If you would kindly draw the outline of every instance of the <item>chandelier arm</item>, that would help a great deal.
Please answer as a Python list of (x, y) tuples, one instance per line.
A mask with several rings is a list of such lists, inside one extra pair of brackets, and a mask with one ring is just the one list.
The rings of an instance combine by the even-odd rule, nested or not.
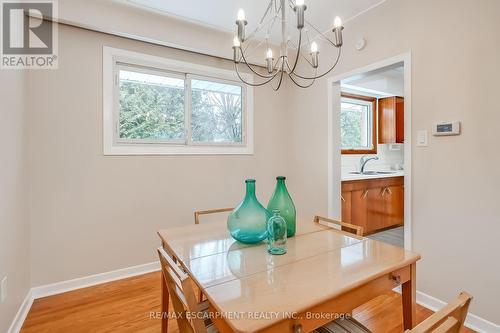
[[(305, 55), (301, 52), (300, 51), (300, 56), (308, 63), (309, 63), (310, 66), (313, 67), (313, 65)], [(292, 43), (294, 42), (288, 41), (288, 44), (291, 44), (291, 48), (292, 47), (296, 49), (297, 47)], [(288, 65), (287, 67), (290, 69), (290, 68)]]
[[(244, 53), (248, 54), (246, 56), (248, 57), (254, 53), (264, 42), (265, 41), (259, 41), (255, 46), (251, 47), (250, 46), (250, 40), (247, 46), (244, 50), (241, 51), (242, 55)], [(241, 62), (242, 58), (240, 55), (240, 60)]]
[(287, 66), (290, 71), (289, 73), (289, 74), (294, 72), (297, 66), (300, 54), (300, 52), (301, 46), (300, 48), (302, 37), (302, 29), (300, 29), (299, 32), (299, 36), (298, 45), (299, 45), (297, 49), (297, 54), (294, 63), (293, 68), (290, 70), (290, 68), (288, 65), (288, 59), (287, 62)]
[(255, 71), (248, 63), (245, 56), (244, 57), (244, 53), (240, 45), (241, 56), (243, 60), (243, 61), (248, 68), (256, 75), (262, 78), (267, 79), (271, 77), (275, 78), (273, 77), (277, 74), (263, 75)]
[(278, 91), (280, 88), (282, 83), (284, 72), (284, 60), (283, 58), (283, 62), (281, 66), (281, 73), (280, 78), (278, 84), (276, 88), (272, 87), (272, 83), (271, 86), (274, 91)]
[(305, 23), (311, 27), (312, 27), (312, 29), (316, 31), (318, 34), (320, 36), (332, 45), (332, 46), (337, 47), (333, 41), (331, 41), (328, 37), (327, 38), (323, 32), (322, 32), (311, 23), (307, 20), (305, 20)]
[(309, 84), (303, 85), (297, 82), (297, 81), (292, 77), (296, 75), (293, 73), (290, 75), (289, 76), (290, 78), (294, 84), (301, 88), (308, 88), (312, 86), (315, 82), (316, 78), (310, 79), (312, 80)]
[[(248, 35), (246, 39), (250, 39), (251, 38), (262, 28), (262, 24), (264, 21), (270, 10), (272, 6), (273, 0), (271, 0), (269, 3), (267, 8), (264, 14), (259, 22), (258, 26)], [(264, 25), (264, 26), (268, 24), (270, 20)]]
[(300, 75), (301, 74), (293, 73), (296, 77), (307, 80), (312, 79), (318, 79), (326, 75), (332, 71), (335, 68), (339, 61), (341, 54), (341, 48), (338, 48), (338, 54), (336, 59), (332, 67), (328, 70), (322, 74), (318, 76), (309, 77)]
[(235, 67), (235, 70), (239, 79), (244, 83), (247, 85), (254, 87), (262, 86), (270, 82), (275, 78), (278, 73), (278, 72), (268, 80), (261, 83), (254, 84), (254, 83), (247, 82), (247, 81), (243, 79), (238, 69), (237, 63), (234, 63)]
[(265, 17), (265, 15), (259, 24), (245, 39), (246, 40), (248, 40), (254, 37), (257, 32), (258, 32), (275, 20), (275, 16), (269, 19), (263, 24), (261, 23), (264, 21)]

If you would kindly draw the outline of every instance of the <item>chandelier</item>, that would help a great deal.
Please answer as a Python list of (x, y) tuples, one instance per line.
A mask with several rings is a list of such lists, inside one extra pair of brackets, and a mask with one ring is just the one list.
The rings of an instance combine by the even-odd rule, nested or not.
[[(247, 23), (244, 12), (241, 8), (237, 14), (237, 33), (233, 41), (233, 58), (236, 73), (242, 82), (250, 86), (262, 86), (269, 83), (276, 92), (280, 88), (286, 73), (292, 82), (299, 87), (306, 88), (312, 86), (316, 79), (323, 77), (333, 70), (339, 61), (343, 42), (342, 37), (343, 26), (340, 17), (334, 17), (333, 40), (329, 38), (305, 18), (305, 12), (307, 8), (303, 0), (270, 0), (269, 4), (256, 29), (247, 36), (245, 30)], [(330, 68), (318, 75), (319, 57), (318, 44), (310, 39), (309, 32), (317, 33), (319, 37), (337, 49), (337, 56)], [(250, 52), (259, 48), (264, 42), (266, 47), (266, 71), (256, 69), (247, 61)], [(274, 26), (277, 21), (281, 23), (281, 37), (280, 54), (278, 58), (274, 59), (269, 39)], [(289, 22), (287, 16), (287, 11), (294, 12), (296, 17), (296, 29), (298, 29), (298, 43), (294, 44), (288, 34)], [(242, 78), (239, 68), (240, 64), (244, 64), (254, 74), (258, 77), (261, 82), (251, 83)], [(261, 31), (265, 33), (265, 39), (250, 48), (251, 43)], [(305, 62), (305, 66), (310, 73), (299, 73), (298, 66), (301, 59)], [(290, 62), (288, 55), (289, 49), (293, 50), (295, 56)], [(306, 44), (310, 51), (308, 55), (302, 54)]]

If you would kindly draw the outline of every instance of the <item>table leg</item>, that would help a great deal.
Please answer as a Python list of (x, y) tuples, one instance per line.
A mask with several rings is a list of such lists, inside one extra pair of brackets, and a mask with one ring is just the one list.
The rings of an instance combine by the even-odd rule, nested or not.
[(403, 316), (403, 326), (404, 330), (411, 329), (416, 325), (416, 263), (410, 264), (410, 279), (406, 282), (402, 284), (402, 294)]
[(168, 331), (168, 323), (169, 317), (168, 319), (169, 299), (169, 293), (162, 271), (161, 276), (161, 310), (162, 314), (161, 325), (161, 332), (163, 333), (167, 333)]

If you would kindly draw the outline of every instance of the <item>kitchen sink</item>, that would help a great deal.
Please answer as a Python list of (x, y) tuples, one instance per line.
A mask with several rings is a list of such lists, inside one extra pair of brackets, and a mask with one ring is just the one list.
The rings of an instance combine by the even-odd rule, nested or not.
[(392, 174), (397, 173), (394, 171), (366, 171), (362, 173), (360, 172), (350, 172), (350, 174), (368, 175), (381, 175)]

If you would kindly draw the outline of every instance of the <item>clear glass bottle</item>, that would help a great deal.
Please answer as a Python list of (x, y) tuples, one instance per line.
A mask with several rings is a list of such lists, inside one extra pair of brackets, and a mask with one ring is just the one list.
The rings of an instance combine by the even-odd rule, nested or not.
[(268, 246), (268, 253), (275, 255), (281, 255), (287, 253), (287, 223), (281, 215), (279, 210), (273, 210), (273, 216), (268, 220), (267, 224)]

